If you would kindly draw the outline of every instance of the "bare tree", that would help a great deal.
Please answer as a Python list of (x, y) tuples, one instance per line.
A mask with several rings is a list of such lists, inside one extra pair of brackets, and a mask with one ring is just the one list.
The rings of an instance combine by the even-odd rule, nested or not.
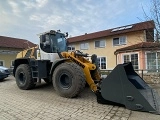
[(145, 16), (145, 19), (150, 20), (154, 20), (155, 26), (155, 39), (154, 37), (155, 41), (160, 42), (160, 0), (150, 0), (151, 3), (150, 6), (151, 4), (150, 9), (150, 15), (146, 14), (145, 10), (144, 10), (142, 6), (142, 8)]
[(158, 41), (160, 40), (160, 0), (151, 0), (152, 2), (152, 6), (151, 11), (152, 19), (154, 20), (155, 24), (156, 33), (155, 36), (155, 40)]

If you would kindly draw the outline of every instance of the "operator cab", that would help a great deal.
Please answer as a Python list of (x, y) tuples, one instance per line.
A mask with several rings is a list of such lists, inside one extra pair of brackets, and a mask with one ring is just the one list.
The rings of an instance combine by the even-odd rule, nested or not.
[(66, 33), (66, 35), (62, 33), (60, 33), (60, 31), (49, 30), (51, 31), (47, 32), (46, 32), (40, 35), (40, 49), (45, 52), (48, 53), (54, 53), (67, 51), (66, 37), (68, 36), (68, 33)]

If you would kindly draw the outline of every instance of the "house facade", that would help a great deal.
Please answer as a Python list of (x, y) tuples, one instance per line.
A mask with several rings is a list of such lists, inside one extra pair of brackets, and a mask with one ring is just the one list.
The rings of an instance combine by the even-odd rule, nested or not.
[(8, 37), (4, 36), (0, 36), (0, 66), (4, 66), (9, 68), (13, 66), (13, 61), (15, 60), (17, 53), (25, 49), (36, 46), (36, 45), (31, 42), (27, 40), (15, 38)]
[[(132, 48), (135, 44), (148, 43), (154, 43), (154, 30), (155, 26), (153, 21), (147, 21), (134, 24), (119, 27), (102, 31), (82, 35), (70, 38), (68, 38), (69, 45), (68, 49), (69, 51), (76, 50), (80, 50), (85, 53), (92, 54), (97, 54), (99, 63), (99, 66), (101, 70), (111, 70), (118, 64), (126, 62), (131, 61), (134, 67), (134, 69), (148, 69), (147, 62), (147, 56), (144, 54), (148, 53), (149, 56), (149, 54), (146, 49), (144, 53), (139, 52), (135, 49), (127, 50), (122, 48), (126, 48), (132, 46)], [(156, 51), (158, 52), (159, 48), (157, 47)], [(155, 46), (151, 46), (149, 47), (153, 47)], [(150, 51), (150, 49), (147, 50)]]
[(141, 69), (145, 71), (152, 72), (160, 72), (160, 43), (148, 42), (140, 42), (142, 43), (137, 43), (137, 44), (122, 48), (116, 50), (115, 53), (117, 60), (118, 63), (128, 62), (131, 61), (133, 65), (134, 69)]

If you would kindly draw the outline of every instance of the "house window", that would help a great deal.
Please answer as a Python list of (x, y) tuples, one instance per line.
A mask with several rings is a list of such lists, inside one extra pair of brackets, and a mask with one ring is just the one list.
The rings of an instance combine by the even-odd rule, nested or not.
[(147, 68), (149, 72), (160, 72), (160, 52), (155, 52), (151, 53), (149, 53), (145, 54), (147, 55)]
[(95, 45), (96, 49), (97, 47), (101, 48), (105, 47), (106, 43), (105, 44), (105, 40), (98, 40), (100, 41), (95, 41)]
[(83, 50), (87, 50), (89, 48), (89, 44), (87, 43), (84, 43), (80, 44), (80, 49)]
[(103, 70), (101, 69), (106, 69), (106, 57), (100, 57), (96, 58), (98, 59), (98, 64), (100, 69)]
[(137, 70), (139, 69), (138, 65), (139, 67), (138, 62), (138, 54), (137, 53), (135, 54), (129, 54), (123, 55), (123, 61), (124, 63), (131, 62), (133, 66), (134, 69)]
[(2, 60), (0, 60), (0, 66), (4, 66), (4, 61)]
[(126, 36), (120, 36), (122, 37), (113, 38), (113, 46), (124, 45), (126, 44)]
[(124, 58), (124, 63), (130, 62), (130, 55), (125, 55), (123, 56)]
[(75, 46), (71, 45), (72, 46), (68, 46), (68, 51), (74, 51), (75, 50)]
[(15, 66), (14, 65), (14, 60), (11, 60), (11, 67)]

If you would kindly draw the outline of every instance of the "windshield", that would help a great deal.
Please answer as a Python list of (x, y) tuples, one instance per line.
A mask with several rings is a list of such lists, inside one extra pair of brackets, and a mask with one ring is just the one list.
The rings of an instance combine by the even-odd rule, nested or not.
[(66, 39), (64, 35), (65, 34), (57, 33), (55, 34), (47, 34), (43, 37), (46, 37), (44, 39), (46, 40), (41, 40), (40, 44), (40, 48), (45, 52), (50, 53), (54, 53), (67, 51), (66, 43)]
[(58, 33), (55, 35), (50, 35), (51, 45), (51, 51), (54, 52), (62, 52), (66, 51), (67, 47), (66, 46), (66, 40), (63, 34), (58, 34)]

